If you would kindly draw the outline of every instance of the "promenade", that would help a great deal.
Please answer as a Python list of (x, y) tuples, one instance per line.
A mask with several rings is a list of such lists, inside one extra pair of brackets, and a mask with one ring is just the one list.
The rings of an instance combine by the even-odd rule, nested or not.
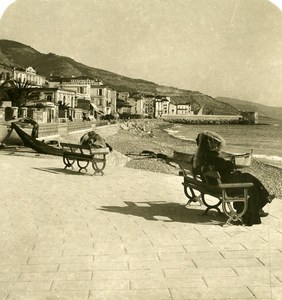
[(0, 299), (11, 300), (49, 300), (62, 299), (66, 300), (123, 299), (254, 299), (282, 299), (282, 202), (277, 199), (265, 209), (271, 214), (262, 220), (263, 224), (250, 227), (236, 226), (223, 227), (226, 218), (211, 212), (208, 216), (202, 216), (203, 207), (195, 206), (185, 208), (186, 199), (181, 184), (182, 179), (176, 176), (131, 169), (109, 163), (105, 170), (105, 176), (92, 176), (72, 170), (65, 170), (61, 157), (6, 151), (0, 151), (1, 178), (0, 183)]

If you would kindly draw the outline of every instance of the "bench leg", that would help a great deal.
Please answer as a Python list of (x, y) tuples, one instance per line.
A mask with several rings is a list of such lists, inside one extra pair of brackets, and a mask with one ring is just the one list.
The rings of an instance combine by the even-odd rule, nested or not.
[(205, 198), (205, 194), (202, 193), (202, 200), (203, 204), (207, 207), (203, 214), (203, 215), (207, 215), (209, 211), (209, 210), (214, 209), (220, 214), (221, 213), (222, 213), (219, 207), (221, 205), (222, 201), (222, 200), (215, 197), (212, 197), (218, 200), (216, 201), (219, 201), (215, 204), (211, 205), (207, 202)]
[(94, 174), (92, 175), (99, 175), (103, 176), (104, 175), (103, 171), (106, 165), (106, 160), (105, 155), (95, 155), (95, 157), (93, 157), (92, 164), (92, 168), (93, 166)]
[(85, 170), (86, 173), (87, 171), (87, 166), (89, 165), (89, 161), (84, 161), (84, 165), (81, 164), (82, 161), (77, 160), (77, 164), (79, 168), (79, 172), (82, 172), (80, 171)]
[(65, 165), (64, 169), (67, 169), (65, 168), (71, 167), (73, 170), (73, 165), (75, 161), (75, 160), (70, 159), (64, 156), (63, 157), (63, 161)]
[[(193, 189), (189, 187), (184, 186), (184, 190), (185, 196), (189, 199), (186, 205), (189, 206), (194, 202), (195, 203), (199, 202), (199, 205), (203, 205), (202, 204), (201, 194), (197, 195), (195, 193)], [(189, 188), (189, 192), (188, 190)]]
[(225, 224), (226, 226), (228, 225), (232, 225), (231, 222), (238, 222), (238, 221), (242, 224), (243, 224), (243, 220), (242, 217), (245, 213), (247, 209), (248, 205), (248, 200), (247, 198), (245, 199), (241, 199), (240, 203), (241, 202), (243, 202), (244, 206), (243, 210), (239, 213), (233, 208), (233, 203), (235, 203), (231, 200), (228, 200), (224, 199), (222, 205), (223, 210), (226, 216), (229, 217)]
[(207, 215), (210, 210), (215, 209), (219, 214), (223, 214), (222, 213), (219, 207), (217, 206), (208, 206), (205, 210), (203, 214), (203, 215)]
[(92, 162), (92, 165), (94, 172), (92, 175), (92, 176), (95, 175), (99, 175), (103, 176), (104, 175), (103, 170), (102, 168), (101, 170), (94, 159)]

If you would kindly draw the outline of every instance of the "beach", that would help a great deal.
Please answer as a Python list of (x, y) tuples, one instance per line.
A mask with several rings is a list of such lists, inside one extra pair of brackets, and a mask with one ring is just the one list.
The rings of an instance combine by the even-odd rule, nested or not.
[[(196, 145), (195, 141), (183, 140), (168, 134), (166, 130), (170, 128), (172, 124), (164, 122), (160, 120), (149, 120), (130, 121), (128, 122), (135, 125), (127, 126), (122, 126), (121, 124), (119, 131), (113, 135), (107, 137), (108, 143), (117, 151), (129, 156), (132, 159), (125, 165), (131, 168), (148, 170), (150, 171), (177, 175), (179, 170), (173, 165), (167, 164), (164, 160), (156, 158), (148, 158), (137, 155), (146, 150), (164, 154), (169, 157), (173, 157), (173, 151), (176, 151), (188, 153), (194, 153), (196, 149)], [(248, 172), (254, 175), (261, 180), (270, 192), (278, 197), (282, 198), (282, 169), (278, 167), (272, 166), (253, 159), (251, 166), (240, 170), (243, 172)], [(136, 126), (139, 128), (146, 129), (144, 130), (135, 130)], [(149, 133), (153, 131), (153, 135)]]

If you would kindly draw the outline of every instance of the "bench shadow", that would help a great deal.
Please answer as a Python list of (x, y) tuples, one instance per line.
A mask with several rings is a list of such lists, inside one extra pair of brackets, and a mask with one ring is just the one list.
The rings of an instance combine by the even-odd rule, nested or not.
[(204, 206), (200, 207), (186, 206), (182, 204), (165, 202), (137, 202), (123, 201), (127, 206), (103, 206), (98, 210), (100, 210), (112, 213), (116, 213), (141, 217), (147, 220), (152, 221), (175, 222), (191, 223), (195, 223), (209, 225), (218, 225), (222, 226), (226, 222), (227, 218), (224, 214), (220, 214), (214, 211), (210, 211), (207, 215), (203, 215), (205, 208)]
[(75, 175), (92, 175), (92, 173), (90, 172), (86, 172), (84, 171), (80, 172), (79, 173), (77, 169), (73, 169), (55, 168), (39, 168), (33, 167), (32, 169), (38, 170), (41, 171), (50, 173), (59, 174)]

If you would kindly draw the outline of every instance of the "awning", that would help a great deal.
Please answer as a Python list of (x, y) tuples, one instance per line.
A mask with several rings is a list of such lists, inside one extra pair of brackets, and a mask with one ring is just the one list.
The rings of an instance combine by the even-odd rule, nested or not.
[(90, 104), (96, 112), (99, 112), (99, 110), (96, 104), (94, 103), (90, 103)]
[(52, 102), (47, 101), (46, 99), (45, 101), (41, 100), (37, 101), (39, 100), (35, 101), (28, 101), (25, 106), (28, 107), (34, 107), (38, 104), (39, 104), (45, 107), (55, 107), (55, 104)]

